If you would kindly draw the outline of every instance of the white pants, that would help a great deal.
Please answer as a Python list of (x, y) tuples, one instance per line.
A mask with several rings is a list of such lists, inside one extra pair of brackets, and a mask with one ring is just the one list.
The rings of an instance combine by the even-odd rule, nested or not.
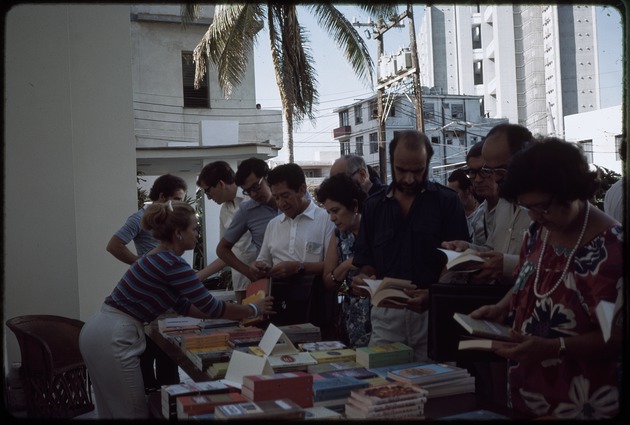
[(97, 410), (99, 419), (122, 418), (129, 419), (148, 418), (148, 407), (140, 365), (140, 356), (145, 350), (145, 338), (143, 324), (130, 316), (104, 303), (100, 311), (87, 321), (81, 331), (79, 340), (80, 350), (87, 367), (93, 386)]
[(417, 313), (407, 309), (373, 307), (371, 310), (371, 316), (372, 332), (368, 346), (374, 346), (400, 342), (412, 347), (414, 351), (414, 362), (423, 361), (428, 361), (428, 355), (427, 347), (428, 341), (428, 312), (421, 313)]

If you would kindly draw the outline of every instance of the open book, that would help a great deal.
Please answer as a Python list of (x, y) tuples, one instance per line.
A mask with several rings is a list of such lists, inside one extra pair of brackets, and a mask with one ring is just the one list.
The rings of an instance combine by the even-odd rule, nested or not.
[(453, 317), (469, 334), (475, 337), (507, 341), (512, 341), (513, 339), (510, 333), (511, 328), (505, 325), (486, 320), (474, 319), (469, 316), (468, 315), (456, 312)]
[(476, 251), (469, 249), (462, 252), (440, 248), (437, 248), (446, 255), (447, 259), (446, 269), (450, 271), (465, 272), (472, 272), (478, 270), (480, 264), (486, 261), (478, 255)]
[(417, 289), (415, 285), (409, 280), (406, 280), (387, 277), (381, 280), (368, 279), (364, 279), (366, 286), (363, 287), (370, 293), (371, 299), (371, 304), (375, 306), (383, 306), (384, 302), (391, 305), (405, 306), (407, 299), (408, 301), (411, 297), (404, 293), (402, 289)]

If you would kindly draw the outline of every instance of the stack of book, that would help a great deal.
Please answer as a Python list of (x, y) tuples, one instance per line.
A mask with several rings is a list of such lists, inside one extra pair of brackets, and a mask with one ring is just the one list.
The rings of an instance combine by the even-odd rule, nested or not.
[(228, 340), (233, 339), (252, 338), (256, 338), (261, 339), (264, 334), (263, 330), (257, 327), (241, 327), (225, 329), (228, 334)]
[[(429, 364), (426, 360), (422, 362), (414, 362), (398, 364), (370, 368), (370, 372), (371, 371), (384, 378), (388, 378), (387, 373), (392, 370), (402, 369), (407, 368)], [(391, 378), (389, 381), (391, 382)]]
[(184, 316), (179, 316), (175, 317), (169, 317), (158, 319), (158, 330), (166, 339), (174, 335), (190, 332), (195, 332), (200, 330), (199, 325), (202, 319)]
[(305, 410), (290, 399), (282, 399), (278, 400), (270, 400), (255, 402), (249, 402), (219, 406), (215, 409), (215, 419), (231, 419), (244, 420), (269, 419), (296, 420), (304, 419), (305, 415)]
[(277, 373), (270, 375), (254, 375), (244, 376), (241, 392), (248, 400), (257, 402), (267, 400), (290, 399), (303, 408), (313, 406), (313, 376), (305, 372), (294, 372), (290, 373)]
[(230, 328), (235, 327), (239, 325), (239, 321), (230, 319), (202, 319), (198, 324), (199, 330), (211, 329)]
[(402, 418), (407, 419), (424, 419), (424, 406), (427, 399), (427, 391), (419, 386), (411, 384), (395, 383), (387, 384), (352, 390), (345, 406), (345, 412), (346, 418), (353, 419), (398, 419)]
[(314, 405), (328, 407), (334, 410), (342, 409), (352, 390), (367, 387), (368, 385), (365, 381), (351, 377), (337, 377), (331, 378), (314, 379), (313, 384)]
[(318, 364), (325, 363), (337, 362), (346, 361), (356, 361), (356, 353), (354, 349), (347, 349), (341, 349), (322, 351), (310, 351), (309, 354), (315, 359)]
[(243, 395), (237, 392), (229, 392), (222, 394), (198, 395), (177, 397), (176, 402), (177, 419), (186, 419), (193, 416), (211, 413), (214, 413), (216, 406), (246, 402), (247, 400)]
[(224, 393), (235, 391), (221, 382), (209, 381), (207, 382), (193, 382), (171, 385), (163, 386), (161, 389), (161, 408), (163, 416), (168, 419), (175, 418), (177, 415), (177, 399), (179, 396), (202, 395)]
[(433, 398), (443, 396), (475, 392), (475, 378), (465, 369), (446, 364), (429, 363), (424, 365), (408, 367), (390, 370), (387, 374), (388, 378), (400, 382), (417, 384), (429, 392), (427, 398)]
[(338, 370), (334, 370), (323, 372), (317, 375), (322, 378), (352, 377), (354, 378), (363, 380), (377, 377), (378, 375), (370, 370), (362, 367), (357, 368)]
[(225, 378), (229, 362), (216, 362), (209, 366), (206, 372), (211, 379), (216, 380)]
[(412, 348), (402, 343), (395, 343), (369, 347), (361, 347), (356, 349), (356, 362), (369, 369), (391, 365), (406, 363), (412, 362), (414, 353)]
[(305, 414), (304, 420), (321, 420), (336, 419), (340, 419), (344, 416), (341, 413), (328, 408), (323, 406), (312, 406), (314, 407), (304, 408)]
[(184, 353), (199, 370), (205, 371), (215, 363), (228, 362), (230, 359), (233, 352), (232, 348), (226, 346), (222, 347), (193, 349), (185, 350)]
[(292, 343), (297, 345), (303, 343), (305, 343), (321, 341), (321, 333), (320, 328), (310, 323), (305, 323), (301, 324), (295, 324), (291, 325), (279, 326), (278, 327), (291, 341)]
[(224, 347), (228, 348), (227, 342), (230, 336), (229, 333), (222, 329), (218, 330), (207, 330), (191, 333), (181, 334), (177, 339), (180, 343), (181, 349), (203, 349), (217, 347)]

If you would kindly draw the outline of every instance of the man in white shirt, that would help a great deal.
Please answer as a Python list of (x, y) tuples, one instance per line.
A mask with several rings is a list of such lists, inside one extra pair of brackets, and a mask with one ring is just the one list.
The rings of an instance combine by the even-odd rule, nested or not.
[(294, 275), (321, 275), (323, 271), (323, 263), (325, 254), (330, 238), (334, 231), (334, 226), (325, 210), (317, 205), (307, 197), (307, 188), (304, 174), (302, 170), (297, 164), (290, 163), (276, 167), (269, 172), (267, 180), (278, 208), (283, 214), (272, 219), (268, 224), (260, 251), (254, 266), (259, 272), (271, 277), (285, 278)]
[[(207, 197), (221, 206), (219, 217), (220, 225), (220, 236), (222, 237), (229, 226), (240, 204), (245, 198), (237, 193), (238, 188), (235, 182), (234, 172), (227, 162), (221, 161), (215, 161), (204, 166), (197, 180), (197, 185), (203, 190)], [(250, 232), (246, 232), (232, 248), (233, 253), (242, 261), (248, 263), (254, 260), (256, 251), (252, 245)], [(222, 260), (218, 258), (198, 272), (198, 277), (202, 280), (222, 270), (227, 264)], [(232, 285), (234, 290), (244, 290), (250, 282), (249, 278), (232, 268)]]

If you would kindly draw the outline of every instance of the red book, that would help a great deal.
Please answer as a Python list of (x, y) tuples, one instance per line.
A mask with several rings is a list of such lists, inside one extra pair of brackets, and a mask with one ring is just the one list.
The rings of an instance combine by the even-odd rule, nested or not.
[(300, 371), (294, 372), (278, 373), (267, 375), (251, 375), (243, 377), (243, 386), (251, 389), (255, 391), (272, 391), (275, 389), (283, 387), (286, 388), (301, 388), (306, 387), (312, 389), (313, 377), (311, 374)]
[(313, 407), (313, 394), (312, 387), (299, 389), (290, 388), (284, 389), (280, 388), (272, 391), (265, 390), (261, 391), (255, 391), (247, 387), (242, 387), (241, 394), (249, 400), (254, 401), (276, 400), (281, 399), (290, 399), (301, 407)]
[(226, 393), (222, 394), (203, 395), (187, 396), (182, 396), (177, 398), (177, 419), (185, 418), (194, 415), (210, 413), (214, 412), (216, 406), (228, 404), (232, 404), (246, 402), (247, 400), (241, 393)]

